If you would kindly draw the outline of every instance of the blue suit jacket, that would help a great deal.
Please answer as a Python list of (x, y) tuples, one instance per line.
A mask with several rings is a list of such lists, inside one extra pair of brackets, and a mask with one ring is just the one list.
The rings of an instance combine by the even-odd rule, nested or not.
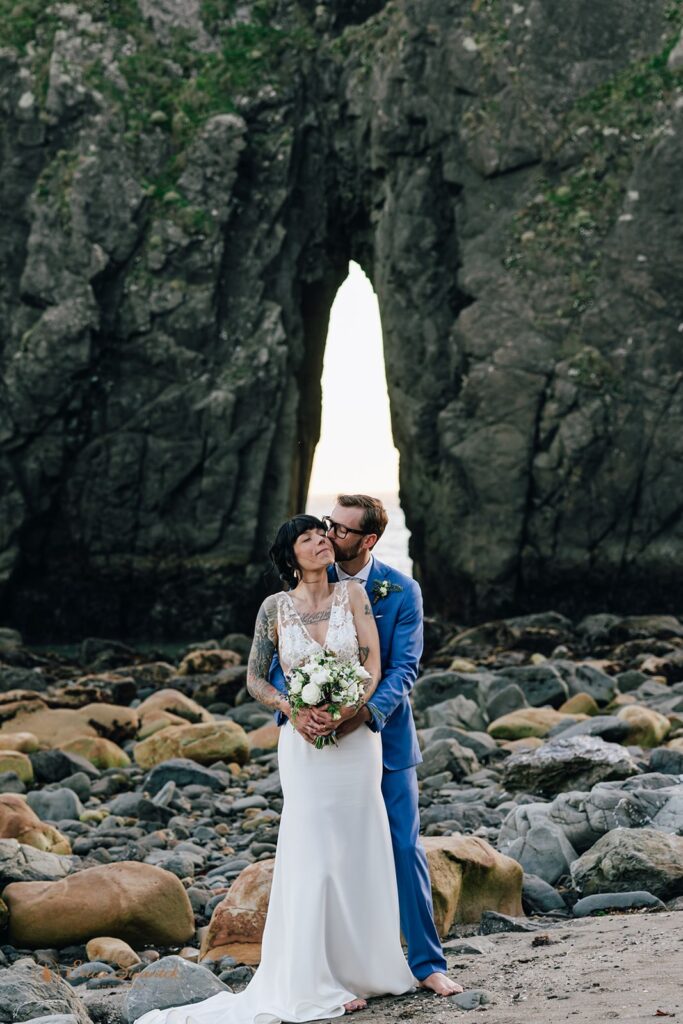
[[(382, 677), (370, 701), (378, 712), (367, 725), (374, 731), (381, 731), (384, 769), (394, 771), (410, 767), (422, 761), (409, 696), (417, 676), (419, 663), (423, 648), (423, 614), (421, 590), (416, 581), (393, 568), (381, 563), (376, 557), (366, 586), (379, 632)], [(271, 663), (269, 682), (279, 690), (285, 693), (285, 679), (276, 653)], [(387, 580), (402, 588), (374, 601), (373, 584)], [(337, 581), (336, 569), (332, 565), (328, 571), (331, 581)], [(275, 717), (280, 725), (286, 719), (278, 712)]]

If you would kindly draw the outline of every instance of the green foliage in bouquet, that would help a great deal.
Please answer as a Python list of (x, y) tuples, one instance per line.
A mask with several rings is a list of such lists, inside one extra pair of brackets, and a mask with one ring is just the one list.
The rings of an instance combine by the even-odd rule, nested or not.
[[(287, 697), (292, 709), (292, 722), (301, 709), (316, 707), (325, 708), (334, 719), (341, 718), (341, 708), (356, 706), (363, 695), (366, 681), (371, 678), (369, 673), (357, 662), (339, 660), (331, 651), (323, 650), (292, 671), (287, 680)], [(338, 743), (333, 733), (328, 736), (319, 736), (314, 743), (319, 750), (324, 746)]]

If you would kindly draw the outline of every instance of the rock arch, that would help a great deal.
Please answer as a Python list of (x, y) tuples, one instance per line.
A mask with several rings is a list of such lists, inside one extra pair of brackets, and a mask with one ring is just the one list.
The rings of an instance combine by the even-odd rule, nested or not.
[[(0, 406), (0, 566), (2, 618), (38, 640), (94, 633), (165, 638), (247, 629), (266, 586), (265, 551), (276, 524), (303, 501), (319, 427), (319, 376), (329, 308), (351, 257), (363, 266), (380, 298), (394, 435), (401, 454), (401, 498), (412, 537), (412, 553), (429, 608), (459, 619), (552, 606), (574, 613), (593, 608), (674, 608), (682, 596), (680, 279), (681, 125), (674, 74), (665, 65), (680, 26), (668, 23), (666, 0), (579, 0), (570, 13), (550, 0), (540, 0), (523, 16), (503, 3), (437, 0), (311, 4), (279, 0), (267, 21), (255, 2), (250, 23), (195, 26), (196, 49), (174, 50), (173, 4), (146, 4), (149, 21), (129, 29), (99, 13), (64, 4), (59, 34), (41, 33), (35, 54), (7, 51), (0, 72), (3, 206), (12, 212), (1, 247), (2, 399)], [(138, 101), (121, 53), (126, 34), (141, 52), (160, 38), (176, 63), (189, 53), (210, 85), (225, 33), (251, 46), (242, 59), (256, 79), (227, 93), (190, 94), (170, 64), (166, 70), (183, 103), (157, 77)]]

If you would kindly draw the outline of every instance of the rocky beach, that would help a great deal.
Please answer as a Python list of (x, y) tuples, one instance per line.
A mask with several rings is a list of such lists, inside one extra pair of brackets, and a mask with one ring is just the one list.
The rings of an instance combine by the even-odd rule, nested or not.
[[(401, 560), (420, 583), (427, 613), (424, 655), (411, 697), (423, 758), (418, 768), (422, 841), (427, 851), (437, 925), (462, 995), (441, 1000), (425, 992), (373, 1001), (361, 1020), (441, 1022), (480, 1012), (493, 1024), (680, 1016), (683, 967), (683, 304), (683, 0), (19, 0), (0, 0), (0, 784), (0, 1024), (129, 1024), (150, 1008), (182, 1004), (246, 986), (258, 962), (283, 804), (273, 717), (248, 697), (246, 667), (257, 608), (275, 584), (267, 554), (279, 525), (306, 505), (321, 422), (321, 380), (331, 307), (353, 261), (367, 274), (379, 304), (392, 433), (400, 458)], [(338, 374), (350, 417), (365, 413), (353, 394), (362, 358)], [(348, 447), (370, 464), (374, 437)], [(389, 533), (378, 551), (397, 563)]]
[[(680, 970), (683, 873), (683, 621), (671, 615), (631, 616), (596, 614), (576, 622), (552, 611), (459, 629), (428, 618), (424, 662), (412, 696), (423, 756), (418, 769), (423, 842), (427, 849), (436, 917), (452, 973), (466, 986), (464, 994), (444, 1001), (425, 993), (371, 1002), (368, 1012), (377, 1021), (418, 1019), (448, 1021), (466, 1012), (486, 1012), (493, 1023), (523, 1020), (535, 1008), (551, 1023), (594, 1012), (628, 1021), (681, 1011), (675, 964)], [(0, 1014), (2, 1022), (39, 1021), (44, 1024), (127, 1024), (150, 1008), (200, 1000), (220, 990), (243, 988), (258, 960), (282, 805), (276, 750), (278, 731), (268, 712), (249, 699), (244, 683), (250, 637), (237, 633), (194, 643), (172, 660), (109, 640), (85, 638), (74, 658), (24, 646), (17, 632), (6, 627), (0, 633)]]

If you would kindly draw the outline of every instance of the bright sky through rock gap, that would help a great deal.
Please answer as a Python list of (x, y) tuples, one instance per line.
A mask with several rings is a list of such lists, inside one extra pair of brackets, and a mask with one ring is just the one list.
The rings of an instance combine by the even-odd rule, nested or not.
[(378, 301), (369, 280), (357, 264), (351, 261), (348, 276), (338, 291), (331, 311), (322, 376), (322, 416), (321, 437), (315, 452), (309, 495), (330, 494), (338, 491), (392, 494), (398, 493), (398, 454), (392, 438)]

